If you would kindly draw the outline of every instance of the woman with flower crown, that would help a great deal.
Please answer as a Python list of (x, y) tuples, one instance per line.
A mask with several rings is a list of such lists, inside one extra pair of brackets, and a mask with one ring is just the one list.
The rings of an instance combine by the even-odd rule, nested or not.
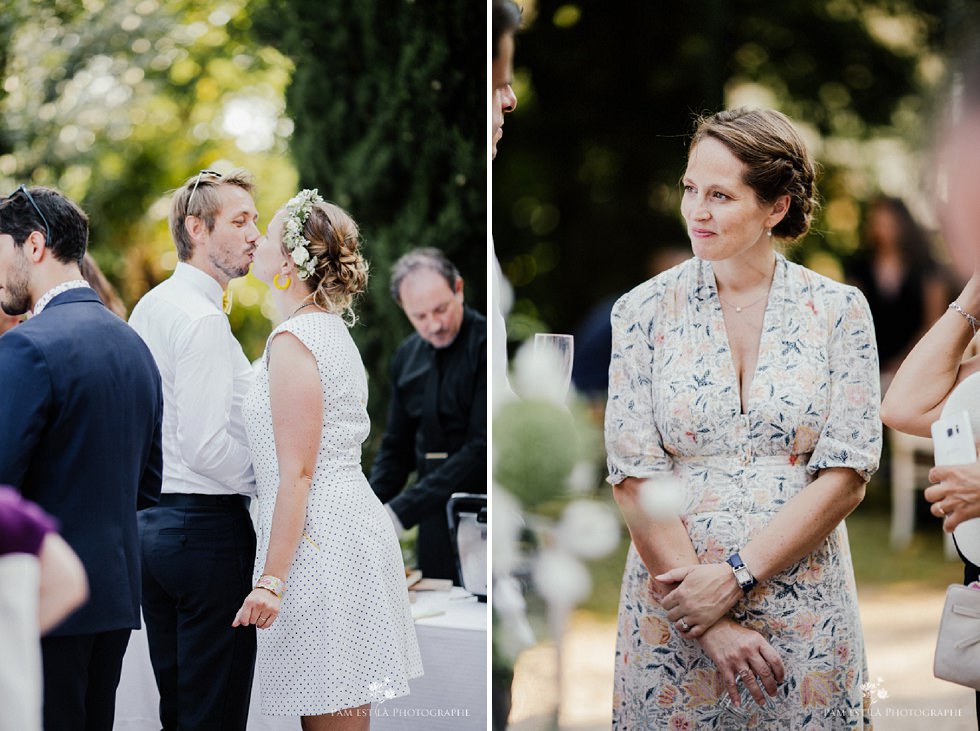
[(252, 273), (272, 286), (273, 298), (284, 320), (272, 332), (243, 408), (257, 482), (259, 509), (255, 585), (235, 618), (235, 625), (255, 624), (259, 629), (257, 665), (263, 715), (301, 715), (303, 730), (369, 728), (370, 703), (409, 694), (408, 679), (422, 675), (420, 656), (410, 610), (400, 549), (392, 524), (361, 471), (361, 444), (369, 433), (367, 375), (348, 328), (355, 321), (352, 299), (367, 287), (367, 264), (360, 255), (357, 225), (345, 211), (321, 198), (315, 190), (303, 190), (276, 213), (256, 248)]

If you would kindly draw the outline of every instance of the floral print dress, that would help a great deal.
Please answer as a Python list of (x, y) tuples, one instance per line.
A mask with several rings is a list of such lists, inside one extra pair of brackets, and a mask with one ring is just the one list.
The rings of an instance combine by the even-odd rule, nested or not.
[[(764, 318), (758, 360), (744, 414), (711, 263), (694, 258), (644, 283), (619, 299), (612, 313), (613, 347), (605, 430), (610, 484), (616, 485), (627, 477), (647, 478), (672, 472), (685, 486), (681, 517), (701, 562), (720, 562), (746, 545), (789, 500), (826, 468), (851, 467), (866, 479), (877, 469), (881, 445), (878, 368), (873, 327), (867, 303), (859, 291), (778, 257)], [(630, 548), (622, 587), (615, 673), (613, 728), (623, 731), (658, 729), (838, 729), (871, 727), (862, 692), (867, 670), (853, 572), (845, 526), (842, 522), (817, 550), (754, 589), (732, 609), (733, 619), (763, 634), (780, 655), (787, 674), (771, 710), (761, 709), (751, 700), (749, 718), (738, 718), (725, 708), (722, 676), (696, 641), (683, 639), (670, 623), (634, 546)]]

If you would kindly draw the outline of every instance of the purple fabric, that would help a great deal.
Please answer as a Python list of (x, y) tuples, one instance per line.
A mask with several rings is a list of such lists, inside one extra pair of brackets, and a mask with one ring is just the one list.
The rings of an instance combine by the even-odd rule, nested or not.
[(45, 534), (57, 530), (57, 521), (45, 513), (40, 507), (22, 498), (18, 492), (8, 487), (0, 487), (0, 555), (11, 553), (27, 553), (38, 555)]

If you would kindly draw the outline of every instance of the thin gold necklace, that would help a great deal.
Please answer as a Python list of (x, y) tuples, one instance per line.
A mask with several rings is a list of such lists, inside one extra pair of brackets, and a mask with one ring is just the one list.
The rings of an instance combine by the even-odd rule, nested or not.
[(301, 305), (294, 310), (286, 319), (290, 319), (294, 316), (301, 310), (307, 307), (316, 306), (316, 302), (308, 302)]
[(766, 290), (759, 298), (748, 304), (740, 306), (736, 305), (725, 299), (718, 293), (719, 300), (730, 307), (734, 307), (736, 313), (741, 313), (744, 309), (751, 308), (766, 298), (770, 292), (768, 286)]
[(775, 268), (774, 268), (766, 287), (762, 295), (750, 303), (745, 305), (738, 306), (727, 300), (722, 297), (719, 290), (716, 290), (720, 301), (724, 304), (734, 308), (735, 312), (739, 314), (745, 309), (753, 307), (760, 302), (766, 299), (770, 292), (775, 272)]

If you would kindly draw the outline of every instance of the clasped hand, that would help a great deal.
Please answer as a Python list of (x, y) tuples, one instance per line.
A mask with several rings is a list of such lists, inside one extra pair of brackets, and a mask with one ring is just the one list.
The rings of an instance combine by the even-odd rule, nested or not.
[(668, 590), (661, 601), (669, 620), (673, 622), (679, 633), (686, 638), (691, 639), (700, 637), (735, 605), (742, 594), (730, 567), (723, 563), (680, 566), (653, 578)]
[(268, 590), (260, 588), (254, 588), (244, 601), (233, 622), (233, 627), (246, 626), (253, 624), (258, 628), (265, 629), (270, 628), (278, 615), (280, 607), (281, 599)]
[(705, 652), (715, 664), (721, 675), (728, 694), (736, 707), (740, 706), (740, 696), (737, 686), (739, 679), (745, 685), (753, 698), (760, 706), (764, 705), (763, 689), (772, 697), (776, 697), (778, 684), (782, 683), (785, 677), (785, 671), (779, 655), (769, 642), (758, 632), (740, 625), (728, 618), (724, 618), (713, 625), (699, 641)]
[(742, 626), (725, 616), (743, 595), (729, 565), (721, 563), (678, 567), (653, 578), (670, 591), (660, 600), (669, 618), (683, 637), (697, 640), (719, 670), (729, 696), (737, 707), (741, 703), (737, 685), (740, 679), (760, 707), (764, 702), (763, 691), (774, 697), (777, 692), (777, 685), (784, 680), (784, 669), (779, 655), (760, 633)]

